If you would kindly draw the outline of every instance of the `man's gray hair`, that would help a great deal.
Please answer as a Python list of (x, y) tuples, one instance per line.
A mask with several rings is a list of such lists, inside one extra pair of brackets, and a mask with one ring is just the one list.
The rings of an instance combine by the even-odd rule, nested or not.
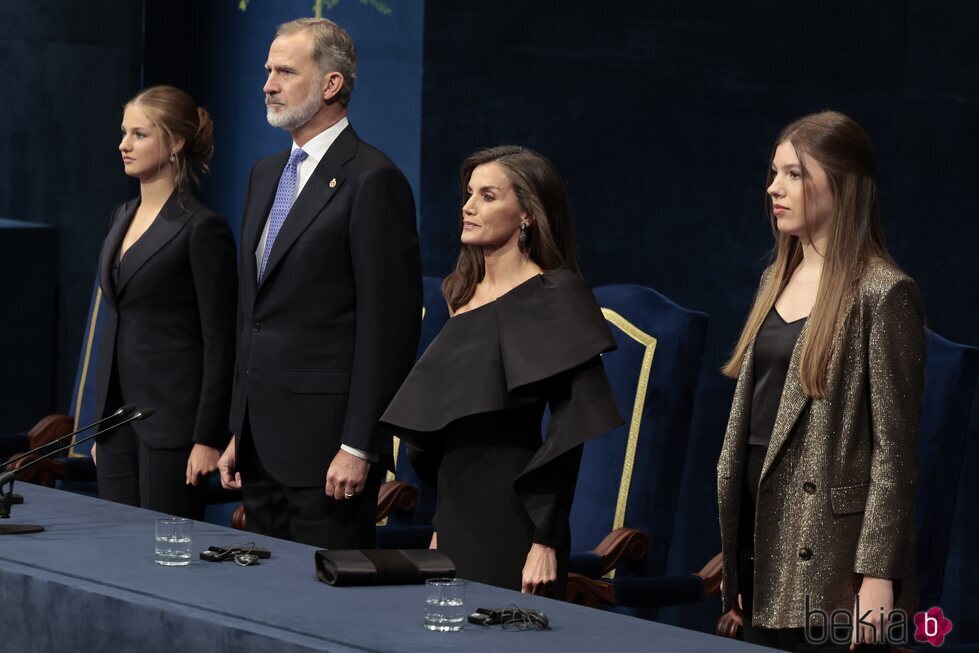
[(281, 24), (276, 31), (276, 38), (304, 31), (311, 33), (314, 46), (313, 56), (319, 67), (321, 75), (331, 72), (339, 72), (343, 77), (343, 86), (336, 97), (342, 106), (348, 106), (356, 80), (357, 56), (352, 40), (348, 33), (334, 22), (323, 18), (301, 18)]

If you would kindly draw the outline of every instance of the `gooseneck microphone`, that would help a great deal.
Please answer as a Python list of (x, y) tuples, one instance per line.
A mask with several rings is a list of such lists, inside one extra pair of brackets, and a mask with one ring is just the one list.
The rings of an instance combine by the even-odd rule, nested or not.
[[(13, 502), (12, 495), (13, 486), (17, 472), (68, 449), (75, 445), (90, 440), (130, 422), (145, 419), (155, 412), (153, 408), (144, 408), (128, 411), (132, 413), (127, 419), (121, 420), (105, 428), (72, 443), (46, 453), (31, 461), (14, 471), (0, 473), (0, 519), (9, 518), (11, 506)], [(0, 534), (27, 533), (39, 532), (44, 530), (43, 526), (31, 525), (2, 525), (0, 529)], [(125, 405), (120, 411), (129, 407)]]
[(105, 422), (119, 417), (128, 416), (137, 410), (137, 407), (133, 405), (124, 405), (111, 414), (95, 422), (45, 444), (13, 457), (6, 461), (4, 465), (9, 466), (24, 458), (51, 447), (63, 441), (89, 429)]

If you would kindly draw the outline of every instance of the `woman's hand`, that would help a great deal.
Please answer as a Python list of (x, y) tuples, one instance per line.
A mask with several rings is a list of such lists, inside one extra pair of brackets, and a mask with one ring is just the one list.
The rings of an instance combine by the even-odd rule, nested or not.
[(435, 550), (438, 548), (437, 543), (437, 532), (433, 532), (429, 547), (429, 549)]
[[(893, 608), (893, 585), (891, 580), (864, 576), (858, 595), (859, 601), (855, 610), (854, 627), (851, 642), (850, 651), (855, 651), (860, 643), (874, 644), (881, 640), (882, 630), (887, 627), (886, 620)], [(861, 615), (867, 615), (862, 624), (872, 623), (873, 628), (861, 624)], [(881, 623), (882, 613), (884, 617), (885, 623)]]
[(743, 607), (742, 594), (737, 594), (737, 603), (728, 614), (730, 614), (734, 622), (739, 626), (743, 628), (744, 624)]
[(186, 484), (196, 486), (201, 478), (204, 478), (218, 469), (218, 462), (221, 456), (220, 450), (206, 445), (199, 444), (195, 444), (188, 459), (186, 470)]
[[(743, 628), (744, 623), (743, 612), (743, 604), (742, 595), (740, 592), (737, 596), (736, 605), (732, 606), (732, 608), (729, 612), (734, 622), (739, 626)], [(720, 582), (720, 591), (723, 595), (724, 585), (723, 578)]]
[(528, 553), (522, 575), (522, 581), (521, 592), (531, 594), (546, 594), (551, 588), (556, 580), (557, 566), (555, 549), (541, 544), (534, 543)]
[(93, 462), (97, 467), (97, 443), (93, 442), (90, 453)]

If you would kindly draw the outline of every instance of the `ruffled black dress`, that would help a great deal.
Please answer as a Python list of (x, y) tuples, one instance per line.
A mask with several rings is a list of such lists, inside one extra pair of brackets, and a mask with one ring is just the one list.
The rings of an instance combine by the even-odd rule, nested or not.
[[(436, 481), (438, 493), (436, 517), (439, 549), (453, 559), (460, 577), (519, 591), (524, 563), (532, 542), (555, 547), (558, 557), (558, 579), (552, 595), (563, 598), (566, 583), (570, 540), (569, 518), (583, 442), (623, 423), (599, 355), (616, 347), (591, 291), (575, 273), (557, 269), (534, 277), (492, 302), (450, 319), (417, 363), (380, 420), (410, 445), (409, 454), (418, 473)], [(552, 414), (545, 437), (541, 436), (542, 415), (548, 404)]]

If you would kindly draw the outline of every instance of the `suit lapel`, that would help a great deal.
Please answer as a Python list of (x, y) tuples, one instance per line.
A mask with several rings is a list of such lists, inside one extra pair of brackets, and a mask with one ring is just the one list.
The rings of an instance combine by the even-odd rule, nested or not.
[(119, 207), (103, 245), (100, 255), (99, 282), (103, 294), (111, 304), (116, 305), (116, 290), (112, 275), (112, 271), (121, 243), (139, 205), (139, 199), (134, 199)]
[(269, 256), (262, 281), (258, 284), (260, 288), (271, 275), (275, 268), (299, 237), (308, 227), (328, 203), (343, 184), (345, 177), (343, 167), (356, 153), (359, 140), (352, 128), (346, 127), (330, 147), (301, 191), (285, 220), (277, 236)]
[(120, 262), (119, 278), (116, 290), (117, 295), (121, 294), (126, 285), (136, 272), (177, 234), (191, 216), (189, 212), (182, 208), (178, 192), (174, 191), (148, 229), (130, 248)]
[(800, 415), (811, 399), (803, 390), (800, 375), (800, 363), (801, 351), (809, 326), (808, 319), (802, 329), (795, 344), (787, 373), (783, 390), (761, 474), (762, 480), (767, 475), (780, 451), (784, 446), (790, 434)]

